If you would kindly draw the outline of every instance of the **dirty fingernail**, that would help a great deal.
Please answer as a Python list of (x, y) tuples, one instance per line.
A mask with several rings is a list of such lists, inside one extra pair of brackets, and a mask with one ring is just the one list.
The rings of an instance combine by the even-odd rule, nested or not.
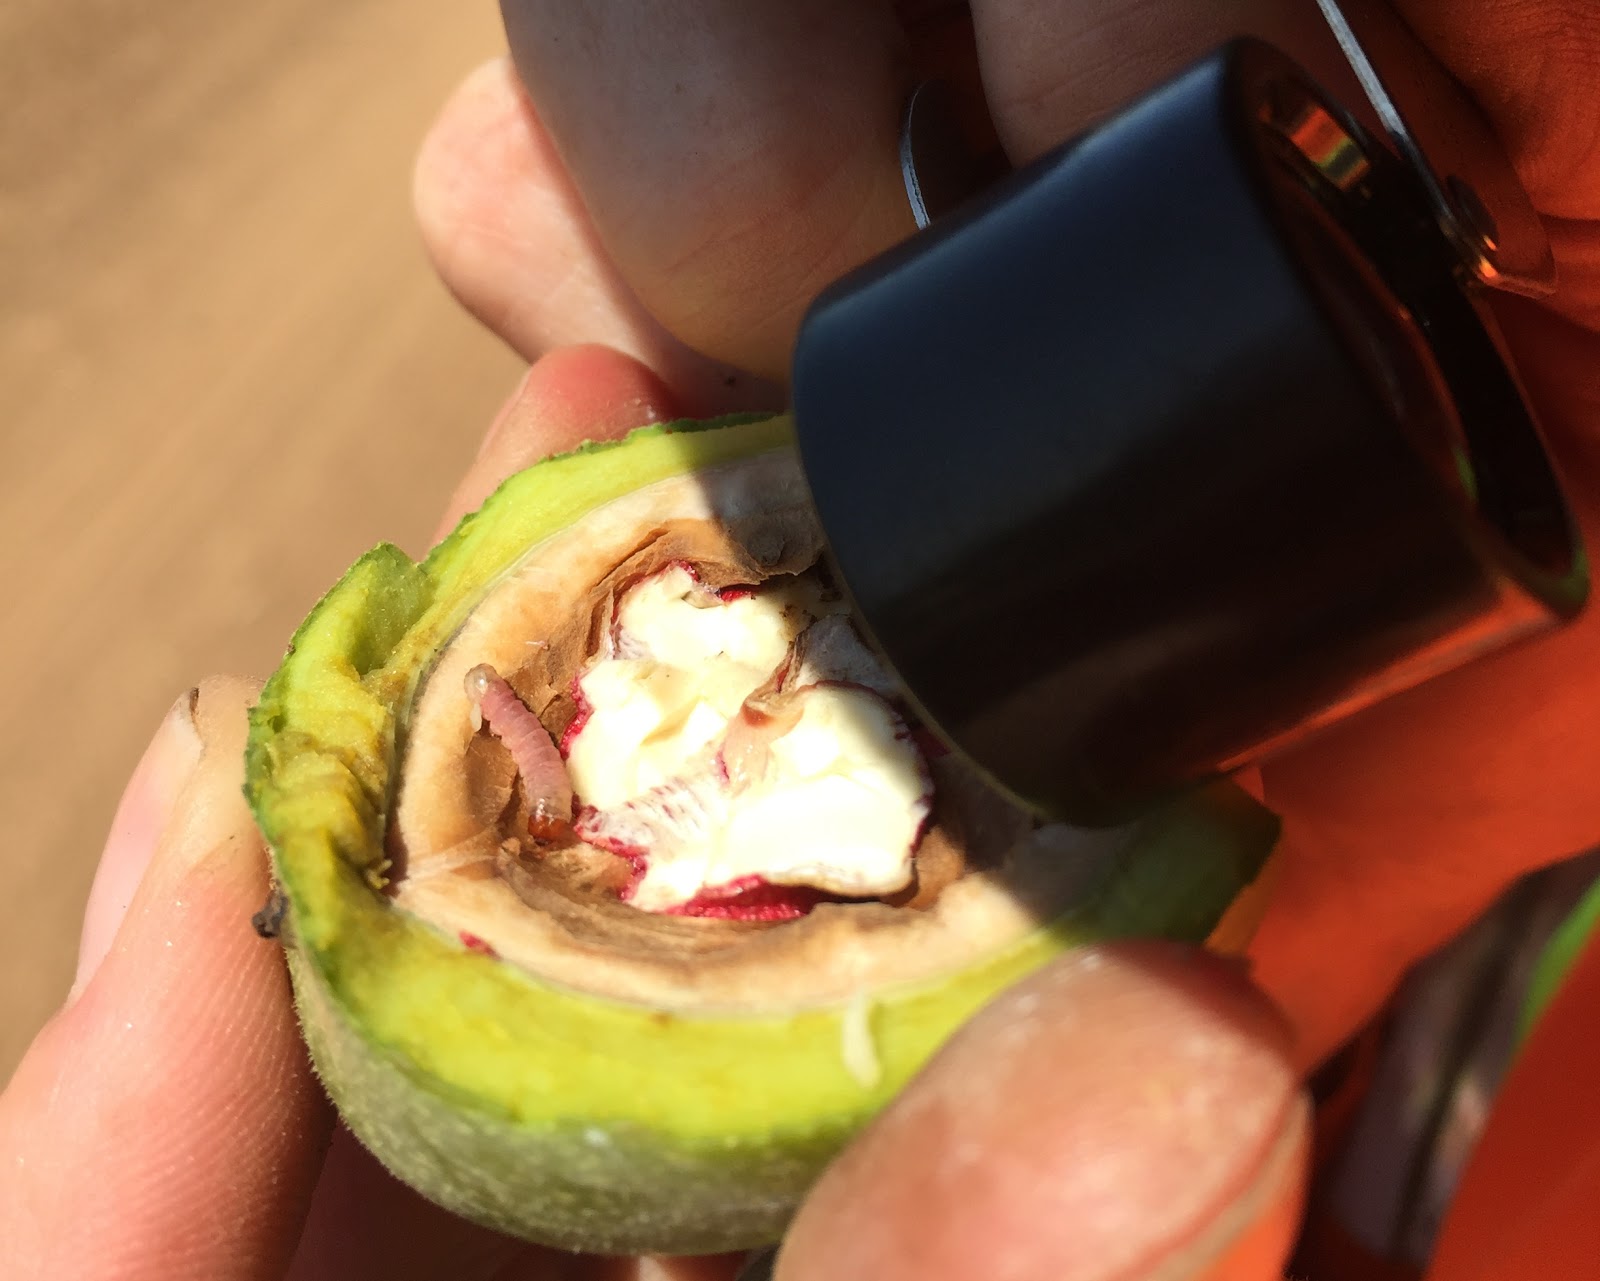
[(182, 694), (164, 718), (130, 778), (121, 798), (88, 896), (81, 936), (77, 970), (69, 1000), (75, 999), (102, 963), (174, 812), (178, 800), (199, 762), (203, 746), (194, 718), (198, 689)]

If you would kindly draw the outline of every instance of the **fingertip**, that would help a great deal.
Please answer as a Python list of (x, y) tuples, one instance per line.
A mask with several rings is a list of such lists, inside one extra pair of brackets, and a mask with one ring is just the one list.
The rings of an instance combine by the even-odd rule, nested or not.
[(1232, 39), (1251, 34), (1286, 50), (1329, 87), (1357, 90), (1341, 52), (1313, 6), (1276, 3), (1272, 0), (1084, 0), (1067, 6), (1051, 0), (974, 0), (971, 8), (986, 94), (1006, 153), (1021, 165), (1091, 126)]
[(477, 456), (448, 505), (437, 536), (443, 537), (466, 514), (475, 510), (508, 477), (547, 456), (569, 451), (584, 443), (618, 439), (633, 429), (679, 417), (676, 398), (660, 377), (640, 361), (604, 346), (585, 344), (555, 350), (532, 365), (491, 426)]
[(513, 57), (545, 128), (551, 135), (609, 254), (649, 313), (692, 349), (781, 383), (803, 309), (829, 282), (916, 230), (898, 168), (898, 123), (908, 85), (905, 38), (889, 4), (756, 5), (729, 0), (692, 7), (654, 0), (603, 13), (546, 0), (506, 0), (502, 7)]
[[(501, 53), (473, 67), (453, 88), (440, 111), (423, 134), (414, 163), (413, 180), (417, 195), (431, 201), (434, 175), (445, 175), (464, 149), (481, 143), (485, 131), (517, 114), (522, 97), (520, 84), (507, 56)], [(441, 185), (447, 189), (452, 185), (447, 181)]]
[(521, 412), (512, 416), (499, 430), (491, 446), (523, 460), (521, 465), (547, 454), (566, 451), (586, 442), (616, 439), (638, 427), (677, 417), (676, 399), (661, 377), (638, 359), (601, 344), (580, 344), (552, 351), (535, 365), (523, 386)]
[(1291, 1241), (1307, 1142), (1306, 1108), (1288, 1057), (1289, 1034), (1278, 1014), (1248, 985), (1238, 967), (1165, 945), (1138, 944), (1086, 950), (1026, 980), (975, 1017), (827, 1173), (797, 1218), (780, 1260), (779, 1278), (836, 1275), (931, 1279), (986, 1275), (1049, 1276), (1069, 1281), (1152, 1276), (1275, 1277)]
[(463, 297), (461, 285), (475, 285), (489, 266), (481, 261), (499, 238), (514, 238), (506, 221), (512, 201), (492, 197), (511, 193), (533, 176), (532, 168), (537, 156), (527, 129), (520, 86), (507, 58), (500, 56), (477, 66), (460, 82), (423, 136), (412, 167), (412, 204), (422, 244), (445, 284), (472, 310), (478, 311), (479, 290), (469, 288)]
[(633, 356), (661, 376), (687, 411), (702, 415), (782, 404), (782, 390), (735, 366), (706, 358), (672, 337), (642, 305), (603, 248), (584, 203), (508, 59), (501, 57), (479, 66), (463, 80), (440, 111), (417, 153), (412, 176), (413, 206), (423, 246), (445, 286), (464, 307), (524, 358), (533, 362), (567, 345), (598, 343)]

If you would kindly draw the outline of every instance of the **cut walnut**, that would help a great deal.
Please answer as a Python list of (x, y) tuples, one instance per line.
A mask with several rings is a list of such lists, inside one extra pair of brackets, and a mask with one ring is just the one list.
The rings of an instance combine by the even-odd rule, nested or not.
[[(537, 547), (490, 591), (435, 664), (408, 724), (391, 846), (396, 904), (453, 933), (485, 941), (504, 959), (574, 989), (672, 1007), (777, 1009), (839, 999), (868, 985), (921, 980), (973, 961), (1052, 917), (1101, 872), (1123, 838), (1040, 828), (949, 755), (924, 761), (886, 677), (817, 572), (823, 545), (793, 455), (780, 453), (657, 483), (612, 503)], [(530, 805), (509, 755), (487, 732), (475, 731), (465, 675), (480, 663), (499, 673), (564, 749), (579, 807), (573, 840), (552, 845), (529, 838)], [(636, 802), (660, 786), (697, 811), (672, 830)], [(633, 843), (623, 829), (636, 819), (645, 828), (643, 867), (616, 852)], [(782, 730), (752, 743), (741, 725), (747, 708)], [(715, 906), (746, 894), (757, 911), (742, 922)], [(696, 848), (687, 819), (718, 836)], [(862, 803), (876, 788), (884, 804)], [(1078, 857), (1059, 856), (1066, 839)]]

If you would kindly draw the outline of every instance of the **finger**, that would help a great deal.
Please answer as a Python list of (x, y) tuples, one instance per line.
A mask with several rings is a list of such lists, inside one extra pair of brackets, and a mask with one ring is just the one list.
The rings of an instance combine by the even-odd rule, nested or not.
[(559, 346), (600, 342), (636, 358), (663, 378), (689, 415), (700, 416), (781, 403), (780, 393), (738, 368), (703, 358), (673, 338), (647, 312), (606, 257), (582, 202), (507, 61), (501, 58), (474, 71), (449, 99), (421, 148), (414, 173), (414, 202), (423, 242), (444, 282), (472, 313), (530, 362)]
[(69, 1002), (74, 1001), (104, 961), (170, 821), (179, 795), (193, 774), (202, 754), (202, 743), (193, 728), (192, 695), (185, 695), (173, 706), (141, 758), (119, 802), (88, 896), (80, 940), (78, 964)]
[[(1412, 58), (1430, 57), (1441, 61), (1477, 98), (1549, 226), (1562, 284), (1550, 306), (1593, 329), (1600, 329), (1600, 98), (1600, 10), (1548, 0), (1396, 0), (1395, 7), (1427, 49), (1387, 41), (1377, 49), (1385, 76), (1403, 85)], [(1251, 34), (1277, 44), (1348, 104), (1363, 101), (1312, 0), (1131, 0), (1093, 0), (1066, 6), (1051, 0), (973, 0), (972, 9), (985, 89), (999, 134), (1013, 160), (1029, 160), (1234, 36)], [(1518, 356), (1537, 363), (1541, 353), (1531, 348)]]
[(616, 439), (635, 428), (681, 416), (681, 407), (662, 380), (638, 361), (602, 346), (583, 346), (556, 350), (535, 363), (496, 417), (474, 461), (449, 502), (436, 537), (446, 535), (465, 514), (476, 509), (507, 477), (544, 457), (572, 449), (585, 442)]
[(973, 0), (972, 11), (984, 86), (1000, 138), (1012, 160), (1022, 164), (1067, 139), (1231, 39), (1250, 34), (1276, 44), (1329, 85), (1342, 86), (1348, 79), (1347, 69), (1312, 0), (1098, 0), (1063, 5), (1053, 0)]
[(988, 1276), (1089, 1281), (1099, 1278), (1279, 1278), (1301, 1201), (1308, 1114), (1287, 1059), (1284, 1026), (1234, 969), (1164, 945), (1137, 945), (1085, 951), (1022, 983), (974, 1018), (824, 1176), (798, 1216), (779, 1257), (779, 1281), (831, 1276), (928, 1281)]
[[(1558, 291), (1546, 306), (1593, 331), (1600, 331), (1600, 9), (1589, 5), (1533, 0), (1397, 0), (1396, 6), (1416, 32), (1482, 104), (1537, 207), (1545, 214), (1559, 277)], [(1600, 349), (1591, 346), (1581, 362), (1556, 364), (1565, 377), (1591, 377)], [(1529, 368), (1553, 364), (1540, 344), (1519, 344), (1515, 350), (1520, 362)], [(1600, 437), (1600, 421), (1587, 418), (1583, 433), (1590, 441)]]
[(1542, 0), (1395, 0), (1394, 5), (1411, 27), (1482, 105), (1518, 167), (1524, 183), (1540, 210), (1562, 220), (1600, 220), (1600, 40), (1600, 11), (1591, 5)]
[(74, 1001), (39, 1035), (0, 1101), (0, 1238), (6, 1242), (7, 1277), (132, 1281), (219, 1281), (279, 1277), (292, 1249), (330, 1130), (330, 1112), (304, 1058), (279, 948), (254, 936), (248, 922), (267, 894), (266, 856), (241, 794), (245, 708), (255, 690), (241, 681), (213, 680), (179, 703), (162, 727), (119, 812), (120, 841), (142, 832), (155, 849), (98, 968), (93, 959), (138, 852), (117, 855), (124, 863), (97, 892), (85, 938), (85, 978)]
[(763, 0), (505, 0), (503, 7), (513, 56), (537, 110), (583, 197), (601, 241), (648, 310), (690, 346), (773, 378), (783, 378), (801, 309), (825, 284), (914, 229), (896, 162), (898, 121), (906, 85), (903, 39), (888, 3), (835, 0), (799, 5)]

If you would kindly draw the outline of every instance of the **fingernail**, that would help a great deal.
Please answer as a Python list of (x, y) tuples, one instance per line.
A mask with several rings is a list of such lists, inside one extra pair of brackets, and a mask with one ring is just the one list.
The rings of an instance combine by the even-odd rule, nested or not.
[(75, 1000), (102, 963), (173, 814), (177, 802), (201, 758), (202, 742), (193, 716), (199, 690), (190, 690), (179, 698), (165, 716), (129, 780), (115, 814), (88, 897), (80, 941), (78, 965), (68, 1002)]

